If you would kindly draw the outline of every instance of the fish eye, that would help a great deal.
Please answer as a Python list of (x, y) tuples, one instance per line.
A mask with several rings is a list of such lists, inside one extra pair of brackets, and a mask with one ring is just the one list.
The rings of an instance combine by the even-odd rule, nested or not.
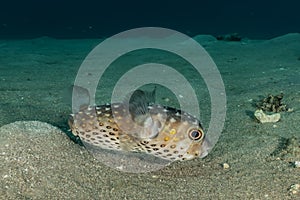
[(198, 141), (196, 140), (202, 139), (204, 134), (203, 134), (202, 130), (198, 129), (193, 129), (189, 131), (189, 137), (193, 140)]

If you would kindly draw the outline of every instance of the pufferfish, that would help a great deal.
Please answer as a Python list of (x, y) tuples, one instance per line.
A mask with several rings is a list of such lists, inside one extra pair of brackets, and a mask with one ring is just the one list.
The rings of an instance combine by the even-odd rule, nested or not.
[(78, 112), (70, 116), (68, 123), (73, 134), (78, 137), (84, 142), (94, 147), (108, 150), (119, 151), (137, 152), (151, 155), (169, 161), (181, 161), (188, 160), (199, 157), (202, 158), (208, 154), (209, 144), (199, 120), (186, 112), (174, 108), (153, 103), (155, 93), (155, 89), (151, 92), (147, 92), (140, 90), (133, 92), (129, 100), (119, 103), (108, 104), (99, 106), (82, 106)]

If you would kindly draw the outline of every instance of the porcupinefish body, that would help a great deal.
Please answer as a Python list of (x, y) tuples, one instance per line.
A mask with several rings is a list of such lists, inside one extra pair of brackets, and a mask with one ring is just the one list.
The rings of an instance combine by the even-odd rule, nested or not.
[(119, 151), (139, 152), (149, 154), (159, 158), (172, 161), (179, 160), (189, 160), (198, 157), (204, 157), (208, 154), (209, 143), (206, 138), (199, 120), (187, 113), (173, 108), (150, 103), (150, 97), (154, 95), (137, 89), (132, 95), (128, 103), (116, 103), (99, 106), (90, 106), (82, 107), (78, 113), (71, 115), (68, 122), (73, 134), (79, 137), (83, 142), (98, 148)]

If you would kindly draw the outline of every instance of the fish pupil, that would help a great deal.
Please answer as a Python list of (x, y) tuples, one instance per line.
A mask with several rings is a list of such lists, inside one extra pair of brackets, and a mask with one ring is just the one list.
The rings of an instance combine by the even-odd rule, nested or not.
[(190, 131), (189, 135), (191, 139), (196, 140), (198, 140), (203, 137), (201, 136), (203, 135), (201, 131), (199, 130), (194, 130)]
[(197, 131), (193, 131), (191, 135), (192, 135), (193, 138), (195, 138), (199, 137), (199, 132)]

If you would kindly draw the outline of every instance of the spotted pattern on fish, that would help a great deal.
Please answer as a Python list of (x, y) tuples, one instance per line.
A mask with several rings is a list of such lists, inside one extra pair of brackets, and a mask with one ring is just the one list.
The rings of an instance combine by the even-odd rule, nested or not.
[(172, 161), (179, 160), (189, 160), (198, 157), (203, 157), (207, 155), (207, 149), (208, 141), (207, 141), (199, 120), (186, 112), (169, 107), (157, 105), (149, 105), (147, 108), (148, 115), (142, 115), (141, 121), (139, 118), (135, 119), (123, 103), (116, 103), (114, 104), (108, 104), (100, 106), (88, 106), (82, 109), (77, 113), (71, 115), (68, 122), (73, 134), (78, 137), (83, 141), (99, 148), (120, 151), (139, 152), (149, 154), (164, 159)]

